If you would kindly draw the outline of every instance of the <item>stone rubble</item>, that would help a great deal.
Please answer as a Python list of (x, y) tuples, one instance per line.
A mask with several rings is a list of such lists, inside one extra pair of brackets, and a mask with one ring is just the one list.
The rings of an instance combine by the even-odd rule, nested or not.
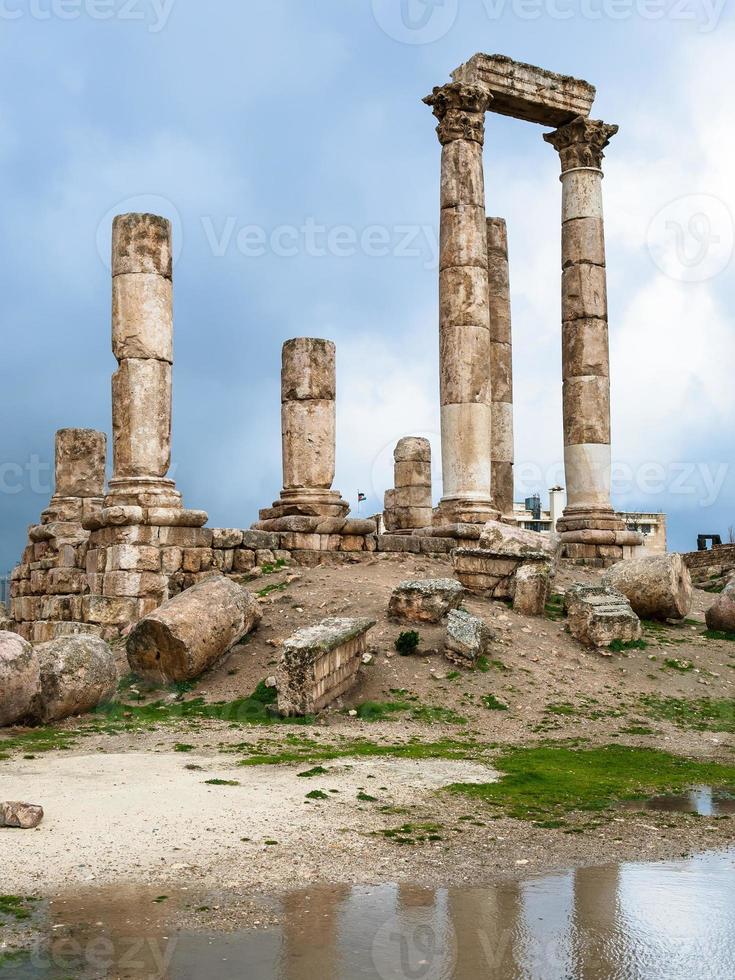
[(488, 656), (495, 635), (490, 627), (482, 620), (461, 609), (451, 609), (448, 615), (444, 652), (446, 659), (458, 665), (466, 667), (475, 667), (480, 656)]
[(461, 584), (453, 579), (404, 580), (395, 588), (389, 600), (388, 613), (392, 619), (414, 623), (439, 623), (450, 610), (458, 607), (465, 595), (465, 590)]
[(29, 642), (14, 632), (0, 632), (0, 727), (19, 723), (30, 718), (41, 689), (41, 677), (38, 656)]
[(608, 648), (613, 641), (630, 642), (638, 640), (642, 637), (641, 623), (624, 594), (607, 585), (598, 586), (577, 584), (566, 590), (565, 603), (568, 619), (568, 629), (572, 636), (585, 646), (600, 648)]
[(14, 801), (0, 803), (0, 828), (13, 828), (26, 830), (36, 828), (42, 821), (44, 814), (43, 808), (38, 805)]
[(707, 629), (735, 634), (735, 575), (728, 582), (713, 604), (705, 613)]
[(71, 716), (83, 714), (112, 699), (118, 687), (118, 675), (114, 655), (108, 644), (98, 637), (89, 635), (79, 635), (58, 638), (34, 647), (40, 666), (41, 688), (33, 715), (45, 725)]

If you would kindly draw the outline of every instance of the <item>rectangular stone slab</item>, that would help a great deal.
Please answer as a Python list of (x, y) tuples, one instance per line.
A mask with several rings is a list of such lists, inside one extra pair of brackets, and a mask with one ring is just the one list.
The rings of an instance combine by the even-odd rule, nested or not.
[(478, 53), (451, 73), (453, 81), (481, 85), (493, 95), (489, 111), (548, 126), (558, 127), (579, 116), (588, 117), (596, 94), (595, 87), (585, 81), (512, 60), (505, 56)]

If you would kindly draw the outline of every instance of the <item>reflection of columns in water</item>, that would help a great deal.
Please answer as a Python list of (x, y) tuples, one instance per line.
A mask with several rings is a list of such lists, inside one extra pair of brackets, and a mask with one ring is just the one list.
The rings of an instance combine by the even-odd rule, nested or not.
[(619, 933), (621, 926), (619, 911), (619, 865), (578, 869), (574, 873), (574, 919), (576, 964), (573, 973), (574, 977), (597, 978), (601, 980), (618, 975), (622, 942)]
[(456, 939), (456, 964), (454, 973), (457, 977), (511, 978), (517, 975), (518, 960), (516, 955), (521, 938), (520, 922), (522, 910), (521, 894), (518, 882), (509, 882), (485, 889), (456, 888), (449, 891), (449, 912)]
[(317, 980), (342, 980), (339, 959), (339, 924), (342, 905), (348, 899), (351, 889), (349, 885), (321, 886), (287, 894), (282, 901), (283, 923), (282, 927), (283, 945), (280, 976), (285, 980), (302, 980), (307, 977)]

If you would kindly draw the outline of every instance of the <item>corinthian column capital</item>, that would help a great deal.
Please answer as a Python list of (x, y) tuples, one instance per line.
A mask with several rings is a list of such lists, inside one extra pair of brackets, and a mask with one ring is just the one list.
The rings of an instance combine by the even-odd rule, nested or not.
[(492, 95), (480, 86), (472, 85), (459, 82), (453, 82), (433, 89), (432, 93), (423, 99), (424, 103), (431, 106), (433, 113), (439, 121), (437, 132), (439, 140), (442, 145), (458, 140), (467, 140), (476, 142), (482, 145), (484, 141), (484, 116), (492, 99)]
[(617, 125), (579, 116), (570, 122), (549, 133), (543, 135), (544, 140), (549, 143), (560, 153), (562, 172), (577, 168), (591, 168), (600, 169), (604, 155), (604, 150), (618, 130)]

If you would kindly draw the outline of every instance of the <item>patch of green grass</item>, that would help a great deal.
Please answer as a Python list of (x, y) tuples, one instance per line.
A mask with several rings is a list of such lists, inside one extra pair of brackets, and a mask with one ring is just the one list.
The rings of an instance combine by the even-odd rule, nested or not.
[(262, 571), (263, 575), (271, 575), (283, 570), (284, 568), (288, 567), (288, 562), (283, 559), (278, 559), (273, 563), (265, 563), (260, 566)]
[(38, 900), (34, 898), (11, 895), (0, 895), (0, 915), (7, 917), (16, 921), (24, 921), (30, 918), (32, 913), (32, 905)]
[(185, 753), (190, 752), (194, 750), (195, 746), (187, 743), (176, 743), (174, 747), (174, 752), (180, 752)]
[(274, 593), (286, 590), (288, 587), (289, 583), (285, 582), (280, 583), (272, 583), (267, 585), (254, 593), (259, 597), (263, 598)]
[(313, 799), (320, 800), (329, 799), (329, 794), (321, 790), (312, 790), (306, 794), (306, 799)]
[(629, 650), (638, 649), (642, 650), (647, 648), (648, 645), (646, 641), (642, 639), (625, 641), (614, 639), (609, 645), (608, 649), (614, 652), (623, 652)]
[(492, 693), (481, 697), (481, 703), (490, 710), (495, 710), (508, 711), (508, 705), (499, 700)]
[(250, 699), (265, 705), (271, 705), (277, 703), (277, 689), (275, 686), (271, 687), (267, 686), (266, 682), (262, 679), (258, 684), (253, 692), (250, 696)]
[(357, 794), (357, 800), (364, 802), (377, 802), (377, 798), (368, 794), (363, 791), (359, 791)]
[(701, 634), (706, 638), (716, 640), (723, 640), (733, 642), (735, 642), (735, 633), (707, 629)]
[(506, 750), (497, 761), (497, 766), (505, 774), (497, 783), (477, 784), (453, 784), (448, 791), (484, 801), (514, 818), (534, 821), (556, 819), (571, 811), (604, 811), (617, 801), (670, 791), (682, 790), (694, 784), (732, 785), (735, 780), (735, 767), (694, 760), (651, 749), (626, 746), (611, 746), (580, 750), (560, 745), (543, 745), (535, 747), (517, 747)]
[(735, 732), (735, 699), (715, 699), (705, 698), (692, 700), (654, 695), (642, 695), (639, 702), (644, 706), (648, 715), (654, 719), (671, 721), (679, 727), (703, 731)]
[[(250, 756), (240, 761), (239, 765), (252, 766), (311, 762), (317, 763), (349, 758), (367, 758), (382, 757), (408, 759), (439, 759), (484, 760), (492, 746), (466, 740), (447, 739), (428, 742), (417, 739), (395, 744), (373, 742), (366, 739), (344, 739), (337, 745), (322, 745), (312, 740), (307, 744), (284, 749), (282, 745), (274, 745), (271, 752), (263, 745), (254, 750)], [(317, 765), (306, 773), (310, 776), (325, 774), (327, 770)]]
[(691, 661), (672, 658), (664, 660), (664, 666), (668, 668), (682, 673), (691, 671), (694, 667), (694, 665)]
[(564, 596), (554, 592), (549, 598), (545, 606), (545, 614), (546, 618), (556, 621), (560, 621), (564, 618), (566, 613)]
[(154, 904), (161, 904), (169, 899), (167, 895), (161, 895), (152, 900)]
[(321, 766), (316, 766), (312, 768), (312, 769), (298, 773), (297, 776), (304, 778), (313, 778), (313, 777), (326, 774), (328, 770)]
[(420, 843), (438, 841), (443, 840), (439, 833), (442, 829), (442, 824), (431, 822), (422, 822), (418, 823), (405, 823), (398, 827), (384, 829), (374, 832), (396, 844), (414, 845)]
[(402, 631), (394, 642), (394, 646), (399, 655), (404, 656), (409, 656), (416, 653), (420, 643), (420, 634), (416, 631)]
[(620, 729), (620, 734), (639, 735), (651, 735), (655, 734), (654, 730), (647, 726), (641, 725), (632, 725)]
[(475, 669), (483, 673), (487, 673), (492, 669), (498, 670), (502, 672), (509, 672), (510, 670), (503, 662), (497, 659), (489, 659), (486, 655), (482, 655), (477, 658), (475, 665)]
[(205, 784), (209, 785), (222, 786), (237, 786), (242, 785), (236, 780), (227, 780), (219, 778), (213, 778), (205, 781)]
[(441, 706), (423, 705), (417, 702), (417, 698), (403, 696), (392, 700), (383, 702), (373, 701), (366, 701), (356, 706), (357, 716), (362, 720), (371, 722), (388, 720), (396, 714), (409, 714), (411, 719), (428, 723), (440, 723), (464, 725), (468, 720), (451, 709)]
[(448, 672), (446, 676), (446, 680), (452, 681), (457, 679), (462, 676), (460, 671), (454, 670)]

